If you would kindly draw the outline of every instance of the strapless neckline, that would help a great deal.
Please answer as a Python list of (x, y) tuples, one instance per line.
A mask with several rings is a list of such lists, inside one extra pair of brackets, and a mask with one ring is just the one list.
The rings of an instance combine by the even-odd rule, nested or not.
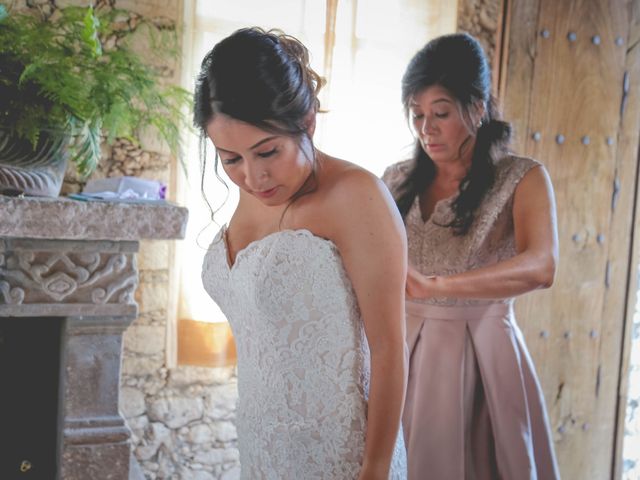
[(338, 251), (336, 244), (332, 240), (322, 237), (305, 228), (293, 229), (286, 229), (275, 231), (255, 240), (250, 241), (247, 245), (236, 252), (234, 261), (231, 262), (230, 252), (227, 237), (228, 226), (224, 224), (221, 229), (218, 236), (222, 242), (225, 256), (225, 263), (229, 272), (233, 271), (241, 257), (247, 255), (254, 249), (262, 243), (268, 240), (272, 240), (276, 237), (282, 235), (291, 235), (295, 236), (299, 235), (311, 238), (326, 243)]

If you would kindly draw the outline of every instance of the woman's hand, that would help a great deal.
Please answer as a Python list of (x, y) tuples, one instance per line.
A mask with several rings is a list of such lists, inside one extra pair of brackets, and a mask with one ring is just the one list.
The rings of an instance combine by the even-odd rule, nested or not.
[(426, 276), (422, 274), (416, 269), (409, 264), (407, 272), (406, 293), (408, 298), (421, 299), (431, 298), (433, 295), (432, 289), (430, 288), (431, 284), (435, 278), (435, 276)]
[(546, 171), (541, 165), (529, 170), (518, 184), (514, 194), (513, 209), (514, 235), (517, 254), (512, 257), (487, 266), (444, 276), (429, 277), (422, 275), (413, 268), (409, 268), (406, 283), (406, 295), (415, 299), (438, 298), (459, 298), (492, 299), (509, 298), (541, 288), (548, 288), (553, 283), (558, 255), (558, 245), (555, 210), (555, 201), (550, 180)]

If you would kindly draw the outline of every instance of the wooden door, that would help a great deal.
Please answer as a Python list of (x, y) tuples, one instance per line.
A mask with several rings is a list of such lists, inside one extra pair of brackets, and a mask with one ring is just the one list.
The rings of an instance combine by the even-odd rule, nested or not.
[(624, 400), (619, 404), (619, 387), (626, 379), (620, 375), (623, 351), (629, 273), (637, 182), (637, 162), (640, 102), (640, 50), (638, 46), (638, 0), (509, 0), (500, 90), (506, 119), (513, 121), (516, 131), (514, 150), (542, 161), (550, 172), (557, 197), (560, 246), (560, 264), (553, 289), (530, 294), (518, 300), (516, 311), (543, 385), (562, 475), (566, 479), (611, 479), (616, 447), (616, 426), (619, 408), (624, 409)]

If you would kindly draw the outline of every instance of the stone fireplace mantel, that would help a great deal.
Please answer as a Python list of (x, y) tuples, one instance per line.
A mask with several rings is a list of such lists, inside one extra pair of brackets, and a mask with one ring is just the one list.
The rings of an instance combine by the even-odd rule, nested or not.
[[(58, 439), (56, 443), (55, 470), (40, 478), (72, 480), (126, 480), (135, 476), (130, 466), (130, 433), (118, 410), (118, 394), (123, 332), (136, 317), (137, 307), (134, 297), (137, 281), (136, 253), (141, 239), (167, 240), (184, 238), (188, 213), (186, 209), (169, 203), (126, 203), (82, 202), (61, 198), (13, 198), (0, 196), (0, 325), (25, 319), (61, 319), (60, 371), (58, 391)], [(27, 457), (21, 458), (14, 478), (22, 478), (19, 473), (37, 472), (38, 464)], [(3, 445), (12, 439), (1, 438)]]

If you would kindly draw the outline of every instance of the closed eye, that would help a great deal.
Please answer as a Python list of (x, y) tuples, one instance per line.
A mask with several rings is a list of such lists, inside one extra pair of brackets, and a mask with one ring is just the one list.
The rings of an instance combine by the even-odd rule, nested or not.
[(272, 156), (277, 153), (278, 150), (275, 146), (274, 148), (268, 151), (258, 153), (258, 156), (262, 158), (267, 158)]
[(226, 165), (231, 165), (236, 163), (241, 159), (242, 158), (239, 156), (234, 157), (225, 159), (221, 159), (222, 163)]

